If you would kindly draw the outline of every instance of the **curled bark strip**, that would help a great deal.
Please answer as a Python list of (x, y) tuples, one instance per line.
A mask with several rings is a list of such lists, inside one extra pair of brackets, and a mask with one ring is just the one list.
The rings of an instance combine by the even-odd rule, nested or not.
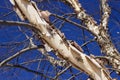
[[(27, 0), (11, 0), (14, 2), (11, 2), (16, 4), (14, 5), (13, 3), (14, 7), (15, 5), (19, 5), (15, 7), (18, 7), (22, 12), (30, 23), (36, 25), (35, 28), (37, 28), (39, 30), (38, 33), (44, 41), (45, 42), (57, 53), (58, 53), (58, 57), (60, 57), (65, 60), (71, 63), (73, 67), (77, 68), (78, 69), (83, 71), (92, 77), (93, 79), (98, 80), (111, 80), (111, 78), (105, 68), (104, 68), (93, 58), (88, 56), (79, 50), (74, 46), (70, 44), (70, 43), (66, 41), (68, 40), (64, 40), (62, 36), (58, 33), (56, 29), (50, 26), (42, 16), (38, 9), (33, 1), (31, 2)], [(75, 0), (70, 0), (73, 1)]]

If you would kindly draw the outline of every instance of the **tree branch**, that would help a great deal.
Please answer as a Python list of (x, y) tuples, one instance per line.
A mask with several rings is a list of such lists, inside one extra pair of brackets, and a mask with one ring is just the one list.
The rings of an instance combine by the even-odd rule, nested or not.
[(22, 54), (26, 52), (34, 49), (37, 49), (43, 46), (38, 46), (40, 47), (36, 46), (31, 46), (29, 47), (28, 47), (24, 49), (23, 49), (15, 54), (9, 57), (1, 62), (0, 63), (0, 67), (1, 67), (8, 62)]
[[(103, 1), (102, 4), (102, 8), (104, 8), (103, 11), (104, 11), (102, 17), (103, 15), (101, 25), (97, 25), (97, 23), (91, 16), (86, 13), (84, 9), (78, 1), (79, 0), (66, 0), (65, 4), (66, 3), (68, 3), (73, 8), (76, 13), (78, 17), (78, 19), (82, 20), (85, 26), (86, 25), (88, 27), (89, 31), (95, 35), (97, 39), (96, 40), (98, 43), (100, 47), (102, 52), (108, 56), (110, 57), (109, 60), (110, 63), (112, 63), (113, 68), (117, 68), (120, 69), (120, 57), (119, 53), (112, 42), (108, 33), (107, 32), (106, 27), (108, 23), (108, 19), (110, 14), (110, 8), (109, 8), (107, 3), (106, 0), (101, 0)], [(105, 21), (107, 22), (104, 22)]]
[(107, 5), (107, 0), (100, 0), (101, 4), (101, 8), (103, 9), (101, 9), (103, 16), (102, 14), (102, 18), (100, 26), (102, 27), (107, 31), (108, 20), (111, 12), (108, 4)]
[[(106, 69), (103, 67), (94, 59), (93, 58), (86, 55), (82, 52), (79, 50), (73, 45), (68, 41), (66, 39), (60, 31), (55, 29), (54, 27), (49, 25), (45, 20), (44, 18), (39, 11), (39, 10), (34, 2), (32, 0), (31, 2), (27, 0), (11, 0), (11, 2), (15, 9), (17, 14), (18, 14), (20, 18), (21, 17), (27, 18), (27, 19), (31, 24), (35, 24), (37, 26), (33, 26), (39, 30), (38, 34), (46, 44), (48, 44), (57, 54), (58, 52), (58, 57), (59, 57), (71, 63), (72, 66), (78, 69), (83, 71), (89, 75), (93, 78), (97, 80), (111, 80), (111, 78), (108, 73)], [(28, 6), (30, 7), (27, 7)]]
[(51, 77), (47, 76), (40, 72), (33, 70), (30, 69), (26, 67), (19, 65), (9, 64), (4, 65), (7, 67), (18, 68), (22, 69), (35, 74), (42, 76), (46, 78), (53, 79)]
[(2, 25), (15, 26), (25, 26), (31, 28), (33, 28), (33, 25), (29, 23), (22, 22), (14, 21), (10, 21), (0, 20), (0, 24)]
[(72, 66), (70, 65), (68, 65), (65, 69), (60, 72), (56, 73), (58, 74), (52, 79), (57, 80), (58, 77), (66, 71)]

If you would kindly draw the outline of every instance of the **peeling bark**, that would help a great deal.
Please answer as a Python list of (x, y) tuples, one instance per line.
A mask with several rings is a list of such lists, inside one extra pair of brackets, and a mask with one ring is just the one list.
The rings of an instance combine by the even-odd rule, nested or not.
[[(86, 73), (91, 77), (96, 80), (111, 80), (111, 76), (110, 78), (108, 71), (103, 67), (93, 58), (88, 56), (81, 51), (77, 48), (78, 46), (76, 47), (71, 44), (71, 43), (66, 40), (64, 40), (62, 36), (58, 32), (55, 28), (51, 27), (46, 21), (45, 19), (39, 11), (35, 3), (32, 0), (31, 2), (27, 0), (10, 0), (13, 5), (20, 13), (21, 14), (25, 16), (30, 23), (35, 25), (34, 27), (38, 29), (38, 32), (37, 32), (44, 41), (47, 44), (52, 48), (53, 48), (54, 52), (55, 50), (57, 54), (58, 52), (58, 57), (60, 57), (68, 62), (70, 62), (72, 65), (74, 67), (85, 72)], [(95, 22), (91, 22), (91, 18), (92, 19), (91, 17), (89, 21), (87, 24), (87, 20), (85, 24), (89, 25), (87, 26), (91, 25), (90, 27), (96, 26), (96, 23)], [(73, 6), (76, 8), (78, 3), (77, 3)], [(71, 2), (75, 3), (74, 0), (71, 0)], [(79, 11), (79, 8), (77, 8), (76, 11)], [(83, 18), (84, 18), (88, 17), (89, 18), (88, 16), (84, 16)], [(80, 13), (78, 17), (83, 14)], [(95, 32), (96, 36), (97, 35), (99, 34)], [(20, 14), (16, 12), (18, 15)], [(92, 28), (88, 28), (91, 29), (92, 31)], [(93, 23), (92, 25), (90, 24)], [(99, 33), (99, 30), (98, 31)]]
[(101, 0), (102, 12), (103, 13), (102, 18), (100, 25), (98, 25), (96, 21), (89, 15), (86, 13), (84, 9), (78, 1), (79, 0), (65, 0), (65, 3), (69, 4), (74, 10), (76, 12), (77, 16), (78, 19), (82, 20), (84, 24), (89, 30), (97, 39), (96, 40), (98, 43), (100, 47), (102, 52), (108, 57), (109, 57), (109, 60), (110, 64), (114, 67), (112, 68), (119, 69), (120, 71), (120, 57), (119, 53), (113, 44), (111, 40), (107, 30), (108, 30), (107, 26), (110, 13), (110, 9), (108, 3), (107, 5), (107, 0)]

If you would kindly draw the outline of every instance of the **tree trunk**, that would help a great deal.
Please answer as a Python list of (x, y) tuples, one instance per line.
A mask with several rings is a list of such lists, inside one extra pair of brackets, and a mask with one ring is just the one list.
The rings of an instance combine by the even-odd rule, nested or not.
[[(74, 44), (69, 41), (65, 39), (64, 35), (58, 30), (54, 28), (55, 27), (49, 25), (48, 20), (46, 20), (44, 16), (43, 18), (43, 14), (41, 14), (41, 13), (34, 2), (33, 1), (25, 0), (10, 0), (10, 1), (14, 7), (14, 8), (16, 12), (19, 16), (22, 19), (20, 20), (24, 20), (27, 19), (30, 23), (34, 25), (33, 27), (36, 29), (37, 29), (37, 33), (42, 39), (45, 43), (46, 44), (55, 51), (56, 55), (61, 58), (72, 64), (72, 66), (76, 68), (85, 72), (86, 73), (92, 78), (96, 80), (112, 80), (110, 76), (109, 77), (109, 73), (104, 66), (100, 65), (95, 59), (89, 56), (88, 56), (81, 51), (83, 50), (78, 49)], [(92, 26), (93, 27), (97, 27), (94, 23)], [(72, 1), (74, 2), (74, 0), (69, 0)]]

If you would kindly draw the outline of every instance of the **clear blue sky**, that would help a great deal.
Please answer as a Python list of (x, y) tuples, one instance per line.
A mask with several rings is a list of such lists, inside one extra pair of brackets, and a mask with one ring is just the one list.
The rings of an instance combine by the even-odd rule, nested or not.
[[(30, 29), (23, 27), (13, 27), (4, 25), (0, 25), (0, 61), (1, 61), (14, 54), (23, 48), (27, 47), (28, 44), (29, 46), (29, 41), (26, 37), (25, 34), (26, 34), (30, 37), (31, 37), (35, 38), (33, 40), (35, 44), (39, 45), (40, 43), (33, 35), (33, 34)], [(57, 67), (57, 69), (52, 69), (55, 67), (52, 67), (50, 63), (43, 59), (46, 59), (42, 54), (35, 50), (32, 51), (26, 52), (26, 53), (22, 55), (11, 61), (11, 63), (15, 64), (19, 64), (25, 62), (29, 60), (41, 59), (40, 61), (25, 65), (22, 66), (24, 66), (30, 68), (28, 69), (36, 70), (49, 76), (55, 76), (55, 72), (64, 69), (60, 67)], [(109, 32), (111, 36), (111, 38), (117, 49), (120, 51), (120, 1), (118, 0), (109, 0), (109, 4), (112, 10), (112, 11), (108, 26), (109, 28)], [(65, 35), (68, 40), (72, 40), (76, 41), (79, 45), (81, 45), (85, 42), (93, 39), (94, 37), (88, 32), (84, 30), (79, 28), (74, 25), (67, 22), (65, 22), (62, 26), (61, 30)], [(28, 72), (24, 70), (18, 69), (17, 68), (13, 69), (6, 67), (8, 68), (1, 69), (0, 67), (0, 80), (44, 80), (46, 79), (40, 76), (36, 76), (35, 74)], [(59, 14), (57, 15), (62, 15), (66, 13), (73, 13), (73, 10), (68, 6), (60, 2), (58, 1), (60, 0), (43, 0), (43, 2), (39, 3), (38, 8), (44, 10), (48, 10), (52, 13)], [(14, 11), (13, 12), (12, 6), (9, 1), (10, 0), (0, 0), (0, 20), (19, 21), (20, 21), (19, 17), (18, 17)], [(86, 12), (92, 16), (98, 23), (99, 25), (100, 19), (100, 13), (99, 4), (99, 0), (80, 0), (80, 1), (82, 5), (86, 10)], [(99, 47), (97, 43), (95, 42), (93, 42), (83, 47), (85, 53), (89, 55), (90, 54), (98, 55), (102, 55)], [(69, 70), (59, 77), (63, 80), (70, 78), (71, 75), (74, 75), (80, 72), (73, 68), (70, 68)], [(80, 74), (75, 78), (72, 80), (81, 80), (79, 79), (86, 80), (87, 76), (86, 78), (85, 74)], [(63, 22), (61, 19), (54, 24), (58, 29), (60, 27)], [(74, 16), (70, 18), (73, 22), (74, 21), (78, 23), (81, 23), (81, 21), (75, 18), (77, 17)], [(112, 73), (112, 77), (114, 78), (116, 77), (120, 79), (115, 73)], [(56, 17), (51, 16), (50, 19), (51, 22), (53, 22), (55, 18)], [(39, 0), (35, 0), (37, 3), (37, 5)], [(55, 56), (53, 55), (55, 54), (51, 53), (49, 54)], [(65, 16), (66, 18), (69, 16)]]

